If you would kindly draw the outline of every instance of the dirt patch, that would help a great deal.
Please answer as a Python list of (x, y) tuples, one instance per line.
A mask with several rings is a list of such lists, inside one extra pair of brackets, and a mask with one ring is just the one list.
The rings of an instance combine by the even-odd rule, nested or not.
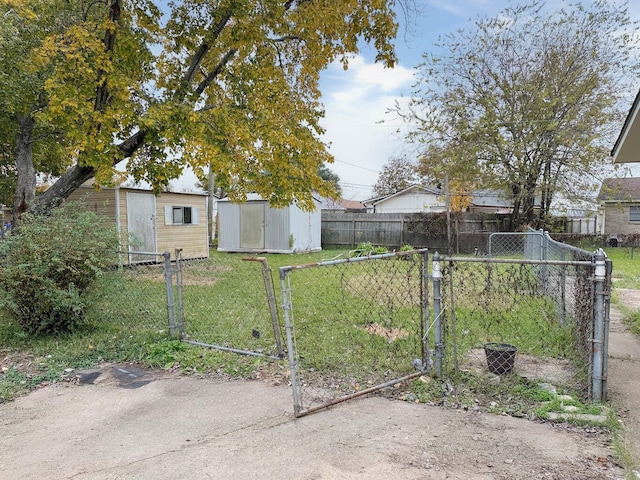
[[(216, 277), (203, 277), (197, 276), (183, 275), (181, 280), (183, 285), (188, 286), (211, 286), (217, 283), (220, 280)], [(163, 273), (144, 273), (140, 274), (136, 274), (135, 277), (136, 280), (142, 280), (152, 282), (163, 283), (166, 281), (165, 277)]]
[(399, 339), (407, 338), (410, 334), (408, 330), (400, 328), (392, 327), (385, 327), (381, 325), (376, 322), (373, 322), (365, 326), (365, 330), (371, 334), (379, 336), (384, 338), (391, 343)]
[[(521, 353), (517, 353), (514, 368), (514, 373), (528, 379), (532, 379), (544, 380), (555, 385), (570, 386), (576, 384), (576, 369), (569, 360), (535, 356)], [(485, 373), (487, 370), (487, 363), (485, 353), (483, 349), (472, 349), (466, 357), (464, 362), (461, 365), (461, 369), (478, 373)]]

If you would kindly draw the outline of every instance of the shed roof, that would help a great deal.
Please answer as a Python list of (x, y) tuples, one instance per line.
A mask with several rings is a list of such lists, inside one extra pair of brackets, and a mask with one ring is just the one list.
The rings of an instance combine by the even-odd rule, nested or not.
[(605, 179), (598, 195), (597, 200), (605, 202), (610, 202), (615, 201), (619, 202), (630, 201), (636, 201), (640, 200), (640, 177), (630, 177), (628, 178), (609, 178)]
[[(128, 186), (124, 185), (124, 182), (118, 182), (114, 176), (115, 186), (100, 186), (100, 189), (109, 190), (113, 190), (117, 188), (121, 190), (126, 190), (146, 192), (152, 193), (152, 189), (148, 187), (142, 186)], [(199, 191), (183, 192), (175, 192), (167, 191), (165, 192), (161, 192), (161, 195), (165, 194), (186, 195), (208, 196), (208, 192)], [(90, 178), (90, 179), (81, 184), (79, 188), (94, 188), (95, 180), (94, 178)]]

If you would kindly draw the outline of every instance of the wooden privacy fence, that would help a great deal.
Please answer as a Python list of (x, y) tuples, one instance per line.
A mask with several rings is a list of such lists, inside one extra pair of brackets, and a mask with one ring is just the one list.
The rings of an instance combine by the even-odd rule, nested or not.
[[(322, 246), (355, 246), (362, 242), (366, 242), (391, 248), (397, 248), (407, 244), (417, 247), (446, 248), (448, 244), (446, 215), (442, 213), (431, 214), (399, 213), (366, 213), (322, 212)], [(472, 252), (477, 248), (482, 251), (486, 249), (488, 234), (506, 230), (508, 217), (501, 215), (472, 213), (451, 215), (452, 242), (455, 251)]]

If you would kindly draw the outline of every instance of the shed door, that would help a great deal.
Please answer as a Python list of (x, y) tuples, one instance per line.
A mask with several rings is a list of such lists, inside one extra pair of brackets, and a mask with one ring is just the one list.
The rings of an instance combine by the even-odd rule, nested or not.
[[(129, 251), (140, 252), (156, 252), (156, 229), (155, 198), (153, 194), (127, 192), (127, 225), (129, 237)], [(131, 257), (130, 261), (143, 261), (146, 259), (140, 255), (136, 258)], [(147, 256), (146, 260), (156, 260)]]
[(264, 249), (265, 241), (265, 236), (264, 232), (265, 222), (264, 203), (247, 203), (240, 205), (240, 247), (248, 249)]

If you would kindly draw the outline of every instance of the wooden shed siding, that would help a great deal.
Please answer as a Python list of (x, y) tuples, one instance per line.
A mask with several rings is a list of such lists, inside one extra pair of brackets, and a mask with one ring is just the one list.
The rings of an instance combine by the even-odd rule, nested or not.
[(79, 200), (85, 202), (88, 208), (96, 214), (104, 215), (115, 218), (115, 205), (116, 203), (114, 191), (103, 189), (98, 191), (91, 187), (81, 187), (72, 192), (68, 199), (71, 201), (77, 201)]
[[(158, 252), (170, 251), (173, 255), (175, 248), (182, 248), (182, 258), (191, 258), (208, 257), (207, 219), (206, 208), (206, 196), (168, 193), (164, 193), (156, 197), (156, 243)], [(127, 250), (128, 225), (127, 208), (127, 192), (144, 193), (152, 194), (142, 190), (122, 188), (116, 189), (103, 189), (98, 191), (91, 187), (81, 186), (69, 196), (69, 200), (85, 199), (88, 207), (107, 218), (116, 219), (116, 191), (119, 195), (120, 215), (121, 249)], [(165, 225), (164, 206), (178, 206), (193, 207), (198, 209), (198, 225)]]
[[(159, 252), (168, 251), (172, 253), (177, 248), (182, 248), (182, 254), (183, 258), (208, 257), (208, 251), (206, 201), (206, 197), (193, 195), (182, 195), (169, 193), (160, 195), (156, 199), (156, 227), (157, 247)], [(198, 223), (194, 225), (165, 225), (165, 206), (176, 206), (197, 208)]]

